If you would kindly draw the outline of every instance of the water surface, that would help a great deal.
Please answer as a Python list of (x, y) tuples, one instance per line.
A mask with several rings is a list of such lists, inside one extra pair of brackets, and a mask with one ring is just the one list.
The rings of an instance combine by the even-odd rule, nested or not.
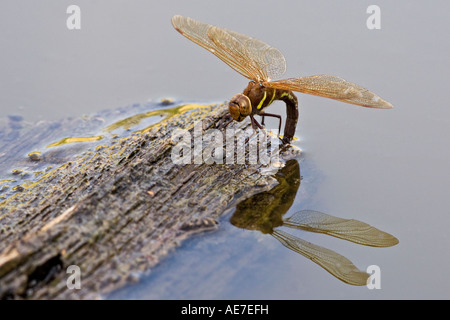
[[(330, 298), (449, 298), (447, 267), (450, 263), (448, 227), (450, 202), (449, 148), (450, 122), (447, 88), (449, 81), (448, 3), (441, 1), (376, 1), (381, 10), (381, 30), (368, 30), (366, 24), (368, 2), (340, 1), (245, 1), (175, 1), (168, 3), (136, 0), (131, 3), (120, 1), (76, 1), (82, 11), (81, 31), (68, 31), (65, 24), (68, 1), (7, 1), (2, 2), (0, 13), (0, 31), (3, 43), (0, 55), (0, 117), (19, 115), (26, 121), (63, 118), (166, 97), (207, 102), (222, 101), (243, 90), (247, 81), (215, 57), (178, 34), (170, 24), (171, 15), (182, 14), (256, 37), (280, 49), (286, 57), (288, 69), (285, 77), (333, 74), (368, 88), (393, 104), (394, 110), (372, 110), (317, 97), (299, 95), (300, 111), (296, 145), (304, 151), (299, 161), (303, 179), (286, 217), (300, 210), (314, 210), (338, 217), (362, 221), (393, 235), (400, 240), (398, 245), (387, 248), (366, 247), (324, 235), (295, 230), (295, 236), (341, 253), (362, 270), (371, 265), (379, 265), (381, 272), (381, 290), (345, 284), (300, 254), (286, 248), (273, 237), (260, 231), (237, 228), (228, 222), (233, 213), (224, 218), (218, 232), (195, 238), (186, 243), (139, 284), (117, 293), (117, 298), (212, 298), (275, 298), (279, 299)], [(277, 102), (271, 112), (284, 114), (284, 106)]]

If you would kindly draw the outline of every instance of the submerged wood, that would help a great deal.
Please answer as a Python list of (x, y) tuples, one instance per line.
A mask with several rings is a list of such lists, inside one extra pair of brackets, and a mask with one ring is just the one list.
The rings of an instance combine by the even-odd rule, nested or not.
[[(2, 139), (2, 156), (10, 154), (15, 163), (4, 161), (0, 171), (8, 167), (27, 167), (31, 173), (46, 165), (46, 161), (54, 165), (33, 181), (17, 185), (0, 204), (0, 299), (88, 299), (99, 298), (131, 281), (136, 281), (143, 272), (148, 272), (184, 240), (196, 233), (218, 228), (217, 220), (241, 200), (274, 187), (278, 183), (272, 176), (262, 174), (263, 165), (213, 164), (174, 164), (171, 158), (171, 150), (175, 144), (171, 136), (174, 129), (191, 129), (196, 121), (202, 120), (204, 130), (215, 128), (227, 112), (224, 105), (192, 106), (177, 110), (156, 124), (121, 136), (113, 136), (110, 140), (82, 152), (74, 144), (69, 151), (70, 155), (51, 150), (43, 153), (29, 153), (43, 147), (42, 141), (56, 135), (57, 128), (77, 128), (104, 125), (105, 120), (100, 117), (90, 119), (93, 123), (74, 120), (53, 127), (34, 125), (10, 135), (14, 130), (0, 132), (2, 138), (10, 136), (12, 143)], [(67, 268), (72, 265), (80, 267), (80, 289), (69, 289)], [(296, 156), (299, 152), (289, 147), (284, 150), (286, 159)]]

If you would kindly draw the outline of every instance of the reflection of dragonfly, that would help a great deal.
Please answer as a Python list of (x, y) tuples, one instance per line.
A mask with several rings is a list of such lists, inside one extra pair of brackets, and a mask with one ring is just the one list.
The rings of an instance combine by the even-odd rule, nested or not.
[(270, 234), (288, 248), (310, 259), (339, 279), (346, 283), (354, 285), (365, 285), (369, 276), (366, 272), (361, 271), (349, 260), (343, 256), (329, 249), (308, 242), (280, 229), (280, 227), (287, 227), (325, 234), (357, 243), (363, 245), (379, 247), (389, 247), (397, 244), (398, 240), (393, 236), (358, 220), (350, 219), (343, 219), (319, 212), (308, 210), (299, 211), (288, 218), (281, 217), (290, 209), (300, 184), (300, 168), (297, 160), (290, 160), (282, 170), (278, 173), (276, 177), (280, 184), (269, 191), (258, 194), (240, 203), (230, 220), (233, 225), (242, 228), (256, 230)]
[(286, 69), (286, 61), (281, 52), (275, 48), (261, 41), (233, 31), (217, 27), (186, 17), (177, 15), (172, 18), (172, 23), (175, 29), (189, 39), (211, 52), (240, 74), (251, 80), (243, 93), (234, 95), (229, 103), (229, 110), (233, 120), (242, 121), (249, 115), (253, 129), (263, 128), (254, 118), (255, 114), (262, 116), (262, 124), (264, 124), (264, 115), (279, 118), (281, 130), (281, 116), (274, 114), (266, 113), (265, 109), (275, 100), (281, 100), (286, 103), (287, 117), (284, 132), (283, 142), (288, 143), (293, 139), (298, 118), (298, 106), (297, 99), (292, 90), (333, 99), (370, 108), (392, 108), (392, 105), (375, 94), (360, 86), (331, 75), (319, 75), (273, 81), (270, 80), (282, 76)]

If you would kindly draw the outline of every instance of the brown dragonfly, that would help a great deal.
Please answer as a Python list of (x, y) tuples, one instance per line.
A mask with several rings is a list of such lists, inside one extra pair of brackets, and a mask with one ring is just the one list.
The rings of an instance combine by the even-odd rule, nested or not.
[(261, 41), (233, 31), (211, 25), (184, 16), (176, 15), (172, 19), (172, 24), (177, 31), (187, 38), (211, 52), (240, 74), (251, 80), (243, 93), (234, 95), (229, 102), (229, 111), (233, 119), (239, 122), (250, 116), (252, 128), (264, 128), (255, 120), (254, 115), (260, 115), (264, 126), (264, 116), (277, 117), (280, 122), (279, 129), (281, 129), (281, 116), (265, 112), (266, 108), (275, 100), (285, 101), (287, 118), (284, 130), (283, 143), (290, 143), (294, 136), (298, 117), (298, 103), (297, 98), (292, 91), (300, 92), (333, 99), (348, 103), (366, 107), (386, 109), (393, 108), (391, 104), (372, 92), (356, 84), (347, 81), (339, 77), (330, 75), (319, 75), (271, 81), (280, 77), (286, 72), (286, 62), (282, 53), (277, 49)]

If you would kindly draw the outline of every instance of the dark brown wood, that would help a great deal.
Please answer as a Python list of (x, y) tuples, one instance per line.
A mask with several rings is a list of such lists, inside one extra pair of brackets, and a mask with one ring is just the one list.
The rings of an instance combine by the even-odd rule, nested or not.
[[(176, 144), (172, 136), (175, 129), (184, 128), (192, 130), (194, 123), (201, 120), (203, 132), (218, 125), (227, 112), (226, 105), (207, 106), (175, 107), (166, 112), (170, 115), (157, 124), (140, 131), (125, 131), (121, 137), (114, 136), (87, 149), (70, 146), (62, 151), (44, 152), (37, 156), (27, 156), (29, 152), (42, 150), (45, 133), (56, 139), (56, 132), (32, 126), (18, 133), (15, 148), (20, 150), (11, 168), (27, 166), (30, 175), (51, 163), (53, 168), (30, 183), (15, 182), (22, 187), (8, 193), (0, 204), (0, 297), (18, 299), (75, 299), (98, 298), (131, 281), (136, 281), (141, 273), (149, 270), (170, 253), (183, 241), (194, 234), (218, 228), (217, 220), (240, 201), (260, 192), (271, 190), (277, 183), (274, 177), (259, 173), (264, 165), (211, 164), (174, 164), (170, 154)], [(67, 269), (70, 265), (79, 266), (81, 271), (81, 289), (67, 289)], [(293, 148), (283, 149), (287, 159), (299, 154)], [(99, 127), (105, 127), (109, 118), (98, 118)], [(80, 124), (72, 126), (67, 120), (67, 126), (76, 129)], [(91, 121), (85, 121), (86, 128), (91, 128)], [(32, 139), (33, 135), (41, 139), (39, 143)], [(5, 144), (5, 150), (14, 150)], [(242, 122), (245, 128), (249, 122)], [(205, 141), (203, 148), (209, 146)]]

